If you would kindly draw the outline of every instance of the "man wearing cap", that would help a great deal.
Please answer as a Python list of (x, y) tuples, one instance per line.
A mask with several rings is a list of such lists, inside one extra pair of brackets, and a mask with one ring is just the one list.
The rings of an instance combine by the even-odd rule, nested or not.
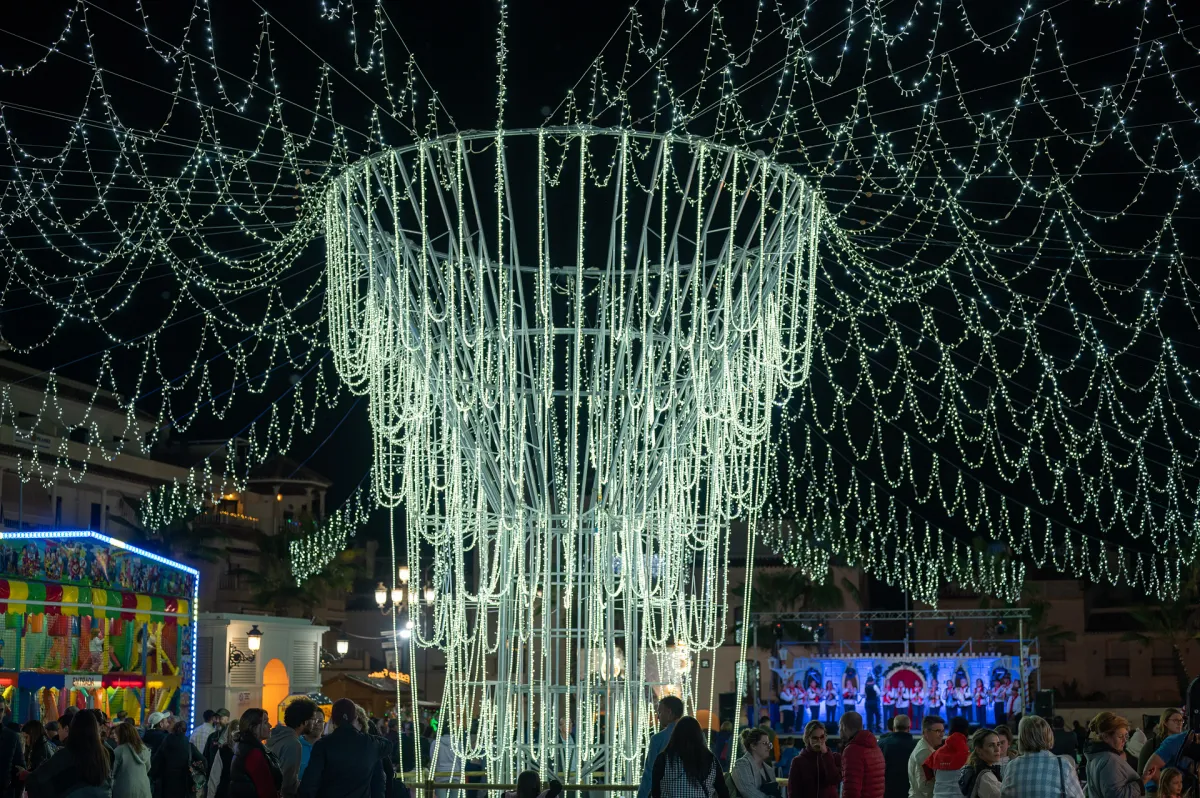
[(208, 771), (210, 770), (220, 747), (219, 739), (223, 730), (228, 724), (230, 720), (230, 712), (224, 708), (220, 708), (213, 714), (213, 731), (206, 737), (203, 746), (196, 746), (202, 753), (207, 764)]
[(211, 710), (205, 710), (203, 714), (203, 723), (196, 726), (190, 738), (191, 744), (199, 751), (203, 751), (204, 747), (209, 735), (215, 730), (213, 720), (215, 713)]
[(151, 750), (152, 754), (157, 752), (158, 748), (167, 737), (172, 718), (170, 714), (159, 712), (152, 712), (148, 719), (148, 727), (143, 736), (143, 741)]
[(333, 731), (315, 742), (299, 788), (298, 798), (384, 798), (384, 771), (377, 749), (364, 734), (355, 728), (356, 706), (351, 700), (343, 698), (333, 703), (331, 715)]

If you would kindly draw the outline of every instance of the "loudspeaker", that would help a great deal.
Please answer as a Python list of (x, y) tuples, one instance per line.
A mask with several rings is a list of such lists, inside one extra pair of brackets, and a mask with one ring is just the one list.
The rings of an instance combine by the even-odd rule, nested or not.
[(1052, 720), (1055, 713), (1055, 695), (1053, 690), (1042, 689), (1035, 694), (1034, 705), (1035, 714), (1048, 720)]
[(1192, 680), (1188, 687), (1186, 697), (1186, 714), (1188, 728), (1192, 730), (1200, 730), (1200, 676)]

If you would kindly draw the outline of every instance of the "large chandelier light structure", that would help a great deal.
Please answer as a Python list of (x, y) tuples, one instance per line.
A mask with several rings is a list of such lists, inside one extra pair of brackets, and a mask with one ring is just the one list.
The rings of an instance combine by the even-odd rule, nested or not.
[[(758, 154), (690, 138), (617, 129), (547, 128), (445, 136), (371, 156), (332, 180), (325, 197), (330, 339), (337, 368), (350, 389), (368, 397), (375, 445), (375, 482), (383, 503), (405, 510), (409, 567), (431, 568), (439, 592), (430, 629), (415, 629), (410, 642), (445, 652), (447, 676), (441, 722), (460, 732), (479, 723), (460, 755), (484, 758), (502, 781), (534, 762), (546, 768), (560, 717), (573, 720), (584, 770), (603, 769), (611, 783), (629, 783), (639, 772), (656, 692), (693, 696), (679, 652), (714, 649), (726, 638), (727, 565), (734, 520), (745, 518), (751, 531), (763, 493), (772, 407), (805, 377), (815, 251), (823, 205), (800, 175)], [(540, 744), (530, 743), (530, 727), (543, 729)]]

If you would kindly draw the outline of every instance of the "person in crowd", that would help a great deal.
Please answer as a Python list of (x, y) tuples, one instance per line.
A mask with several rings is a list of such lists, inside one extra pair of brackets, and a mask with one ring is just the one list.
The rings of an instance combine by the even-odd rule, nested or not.
[(268, 713), (260, 708), (252, 708), (243, 712), (239, 720), (238, 732), (229, 766), (229, 798), (279, 798), (282, 782), (282, 772), (274, 757), (263, 744), (271, 730)]
[(294, 798), (299, 789), (300, 778), (299, 774), (302, 752), (302, 746), (300, 741), (301, 729), (307, 725), (318, 709), (316, 702), (302, 696), (290, 702), (284, 711), (283, 724), (273, 727), (265, 745), (268, 751), (274, 755), (282, 773), (281, 791), (283, 798)]
[(916, 683), (911, 692), (911, 703), (912, 709), (910, 722), (908, 725), (910, 731), (913, 725), (919, 726), (922, 722), (925, 712), (926, 690), (922, 684)]
[(820, 721), (811, 721), (803, 731), (803, 750), (790, 764), (787, 779), (787, 796), (804, 796), (808, 798), (838, 798), (838, 791), (842, 780), (841, 757), (829, 750), (827, 743), (827, 729)]
[(795, 746), (795, 738), (789, 735), (780, 738), (781, 749), (779, 761), (777, 765), (777, 771), (780, 776), (785, 777), (790, 771), (791, 764), (794, 760), (800, 754), (800, 750)]
[(784, 730), (789, 732), (794, 730), (796, 726), (795, 713), (792, 706), (795, 698), (794, 687), (794, 680), (789, 682), (785, 682), (779, 694), (781, 722)]
[[(311, 757), (312, 746), (322, 735), (325, 722), (324, 711), (318, 706), (307, 724), (302, 727), (299, 740), (301, 747), (301, 755), (298, 779), (303, 779), (303, 774)], [(412, 756), (410, 751), (410, 765), (403, 770), (407, 771), (415, 767), (415, 763), (411, 763)]]
[(989, 693), (981, 678), (977, 678), (972, 694), (975, 708), (975, 721), (980, 726), (985, 725), (987, 721), (986, 716)]
[(705, 735), (696, 719), (691, 717), (683, 717), (677, 721), (671, 737), (661, 755), (657, 756), (653, 766), (651, 798), (729, 798), (725, 782), (718, 762), (709, 750)]
[(999, 725), (992, 730), (998, 735), (999, 749), (999, 754), (998, 763), (1002, 766), (1016, 756), (1016, 752), (1013, 747), (1014, 739), (1010, 728), (1006, 725)]
[(728, 773), (734, 748), (733, 731), (732, 722), (726, 721), (721, 724), (719, 731), (712, 736), (711, 752), (717, 757), (723, 773)]
[(228, 798), (230, 794), (231, 774), (231, 766), (235, 748), (240, 729), (240, 720), (234, 720), (229, 723), (218, 727), (217, 732), (220, 736), (213, 763), (208, 773), (205, 798)]
[(993, 730), (979, 729), (973, 735), (970, 741), (970, 752), (966, 764), (959, 774), (959, 792), (965, 798), (999, 798), (1001, 791), (1001, 770), (998, 763), (999, 755), (999, 737)]
[(842, 771), (843, 777), (842, 798), (883, 798), (885, 786), (885, 761), (875, 736), (868, 730), (864, 730), (862, 717), (855, 711), (842, 716), (838, 731), (842, 742)]
[(892, 685), (886, 685), (882, 692), (883, 721), (888, 729), (890, 730), (892, 726), (892, 721), (896, 714), (896, 710), (895, 706), (897, 697), (897, 689)]
[[(1077, 739), (1077, 750), (1082, 751), (1086, 744), (1087, 738), (1087, 729), (1077, 720), (1073, 720), (1072, 730)], [(1139, 773), (1141, 769), (1139, 768)]]
[[(908, 761), (918, 742), (911, 733), (911, 723), (906, 715), (899, 715), (895, 718), (893, 731), (880, 738), (878, 743), (884, 757), (885, 765), (885, 798), (906, 798), (909, 792), (908, 779)], [(925, 690), (921, 689), (917, 694), (923, 694)]]
[(1051, 722), (1054, 741), (1051, 752), (1057, 756), (1068, 756), (1074, 761), (1078, 753), (1077, 741), (1074, 733), (1065, 729), (1065, 720), (1060, 716), (1054, 716)]
[(930, 754), (922, 765), (925, 777), (933, 782), (932, 795), (936, 798), (962, 798), (958, 783), (959, 775), (969, 756), (969, 745), (966, 735), (970, 721), (962, 714), (950, 718), (949, 731), (942, 746)]
[(1089, 744), (1085, 750), (1088, 798), (1135, 798), (1144, 795), (1145, 788), (1139, 775), (1124, 757), (1124, 748), (1130, 732), (1130, 726), (1126, 719), (1106, 710), (1096, 715), (1089, 724)]
[(999, 679), (993, 679), (990, 691), (990, 698), (994, 710), (995, 722), (998, 726), (1005, 725), (1007, 720), (1005, 711), (1006, 705), (1006, 691)]
[(314, 743), (311, 757), (300, 785), (299, 798), (384, 798), (385, 790), (383, 765), (380, 761), (378, 748), (364, 739), (363, 733), (355, 729), (357, 710), (353, 702), (344, 698), (336, 701), (332, 706), (331, 719), (334, 727), (332, 732)]
[[(1008, 688), (1008, 693), (1006, 697), (1006, 718), (1013, 723), (1017, 723), (1015, 716), (1024, 713), (1024, 699), (1022, 693), (1020, 680), (1013, 680)], [(1018, 725), (1018, 737), (1019, 735), (1019, 723)]]
[(230, 722), (230, 712), (224, 708), (219, 708), (214, 714), (212, 721), (214, 730), (209, 735), (202, 746), (198, 746), (204, 756), (207, 768), (211, 770), (217, 750), (225, 736), (224, 729)]
[(936, 715), (927, 715), (923, 720), (921, 738), (915, 745), (909, 757), (907, 765), (908, 783), (908, 798), (932, 798), (934, 786), (932, 779), (927, 778), (923, 766), (929, 755), (941, 747), (944, 741), (945, 724), (942, 718)]
[(1142, 774), (1147, 790), (1153, 792), (1157, 790), (1158, 776), (1164, 768), (1171, 767), (1186, 773), (1195, 773), (1196, 762), (1190, 754), (1198, 742), (1196, 732), (1184, 730), (1168, 736), (1158, 746), (1156, 751), (1150, 755)]
[(1177, 707), (1170, 707), (1162, 711), (1159, 716), (1159, 720), (1148, 739), (1139, 752), (1137, 769), (1139, 773), (1144, 773), (1151, 757), (1155, 754), (1164, 740), (1173, 735), (1179, 734), (1183, 731), (1184, 721), (1184, 713)]
[(50, 760), (27, 776), (25, 786), (29, 798), (112, 798), (112, 765), (109, 751), (101, 742), (99, 725), (94, 714), (87, 712), (72, 713), (70, 730), (64, 745)]
[(1175, 768), (1165, 768), (1159, 775), (1157, 796), (1160, 798), (1182, 798), (1183, 790), (1183, 773)]
[(153, 786), (156, 798), (190, 798), (193, 790), (192, 770), (194, 765), (203, 772), (204, 759), (201, 753), (190, 743), (186, 734), (186, 724), (180, 719), (175, 724), (167, 738), (161, 742), (151, 757), (150, 780)]
[(51, 720), (44, 724), (44, 728), (47, 740), (54, 751), (57, 751), (60, 743), (59, 736), (60, 726), (59, 722), (55, 720)]
[[(377, 727), (368, 721), (367, 714), (364, 708), (356, 705), (356, 728), (366, 736), (376, 748), (377, 754), (384, 773), (384, 798), (394, 798), (395, 767), (390, 755), (390, 745), (386, 738), (376, 733)], [(482, 764), (478, 767), (468, 767), (467, 770), (483, 770)], [(466, 798), (474, 798), (470, 790)], [(479, 777), (468, 777), (469, 782)]]
[(118, 743), (113, 755), (112, 775), (113, 779), (113, 794), (119, 798), (153, 798), (150, 777), (151, 755), (149, 750), (138, 736), (134, 725), (118, 723), (116, 731)]
[(25, 769), (26, 761), (22, 734), (5, 726), (0, 726), (0, 798), (9, 798), (15, 791), (19, 796), (18, 785), (14, 783), (14, 777), (19, 781), (20, 775)]
[(825, 723), (835, 723), (837, 719), (840, 701), (840, 697), (839, 693), (835, 688), (832, 680), (827, 680), (823, 693), (825, 710)]
[(843, 677), (842, 700), (842, 712), (855, 711), (856, 703), (858, 699), (858, 686), (857, 675), (849, 673)]
[(731, 776), (740, 798), (780, 798), (780, 791), (774, 775), (772, 742), (765, 729), (758, 728), (743, 730), (742, 739), (744, 753), (733, 766)]
[(1018, 727), (1019, 757), (1011, 759), (1003, 769), (1001, 798), (1084, 798), (1084, 793), (1076, 773), (1076, 768), (1064, 759), (1054, 756), (1051, 751), (1054, 739), (1050, 725), (1044, 718), (1034, 715), (1021, 718)]
[[(944, 710), (944, 697), (936, 678), (930, 680), (930, 686), (928, 690), (927, 701), (927, 714), (935, 716), (942, 717)], [(924, 723), (922, 720), (922, 729)]]
[(811, 679), (806, 694), (806, 702), (810, 720), (819, 720), (823, 694), (819, 686), (815, 679)]
[(540, 777), (537, 771), (531, 770), (521, 771), (517, 778), (515, 790), (504, 792), (502, 798), (537, 798), (542, 790)]
[(772, 764), (778, 763), (780, 757), (781, 749), (779, 738), (772, 727), (770, 721), (769, 716), (764, 715), (760, 719), (758, 728), (767, 732), (772, 744)]
[(35, 770), (47, 761), (54, 754), (54, 749), (48, 738), (47, 734), (40, 721), (36, 720), (27, 721), (21, 730), (26, 739), (24, 758), (27, 769), (31, 771)]
[(864, 708), (866, 713), (867, 725), (872, 732), (878, 732), (881, 728), (881, 697), (879, 688), (873, 676), (868, 676), (865, 682), (864, 691)]
[(215, 725), (213, 721), (217, 714), (212, 710), (205, 710), (203, 714), (203, 723), (196, 726), (189, 740), (194, 747), (203, 752), (208, 738), (215, 730)]
[(170, 714), (154, 711), (148, 716), (147, 728), (143, 736), (143, 741), (150, 749), (152, 757), (169, 735), (169, 731), (172, 727)]
[[(806, 691), (798, 680), (793, 680), (792, 686), (793, 696), (792, 702), (793, 720), (794, 728), (802, 728), (804, 724), (805, 713)], [(735, 749), (740, 745), (740, 741), (734, 741), (733, 749)], [(736, 759), (736, 754), (731, 758)]]
[(657, 708), (657, 719), (661, 730), (651, 737), (643, 774), (639, 785), (638, 798), (649, 798), (652, 787), (654, 761), (657, 757), (666, 747), (674, 730), (676, 722), (684, 716), (684, 708), (683, 703), (677, 696), (667, 696), (659, 701)]

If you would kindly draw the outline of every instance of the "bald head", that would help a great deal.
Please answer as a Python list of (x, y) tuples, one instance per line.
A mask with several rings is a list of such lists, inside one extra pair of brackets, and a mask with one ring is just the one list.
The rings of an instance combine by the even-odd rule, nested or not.
[(842, 740), (846, 740), (851, 736), (863, 730), (863, 719), (861, 715), (854, 711), (843, 713), (840, 720), (840, 735)]

